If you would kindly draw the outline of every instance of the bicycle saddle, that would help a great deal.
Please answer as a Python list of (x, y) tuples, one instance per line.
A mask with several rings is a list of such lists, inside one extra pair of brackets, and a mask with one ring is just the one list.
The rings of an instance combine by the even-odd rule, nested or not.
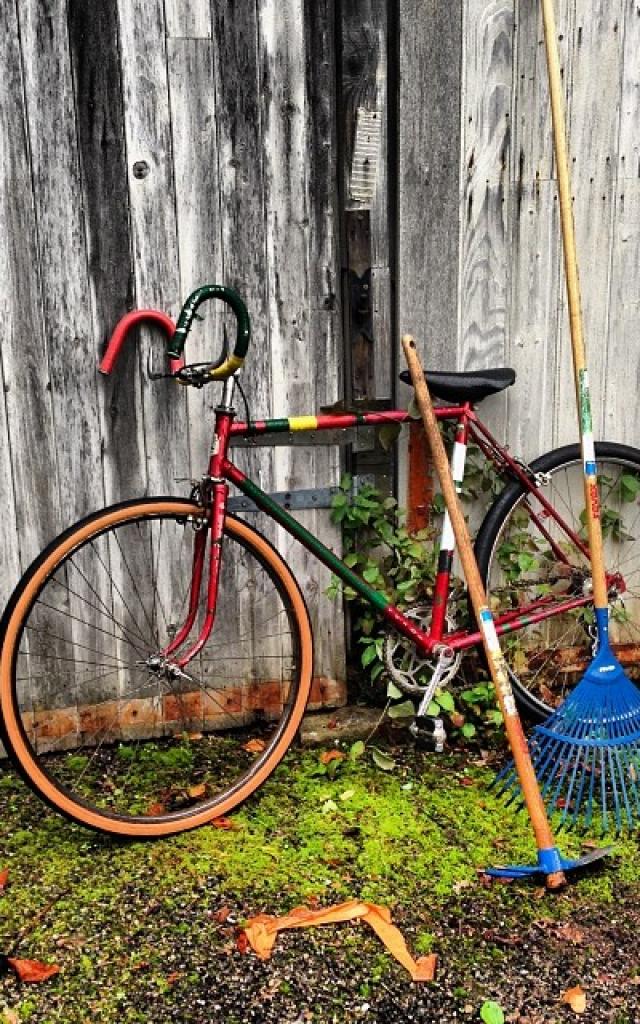
[[(503, 391), (515, 382), (516, 374), (512, 368), (497, 368), (493, 369), (461, 372), (447, 372), (425, 371), (424, 375), (430, 391), (437, 398), (451, 402), (470, 402), (476, 404), (489, 396)], [(411, 378), (408, 369), (398, 375), (403, 382), (411, 385)]]

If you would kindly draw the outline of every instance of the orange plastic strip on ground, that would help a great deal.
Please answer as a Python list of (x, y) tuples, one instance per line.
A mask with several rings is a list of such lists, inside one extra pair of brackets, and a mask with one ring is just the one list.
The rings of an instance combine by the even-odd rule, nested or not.
[(315, 910), (304, 907), (295, 908), (287, 915), (280, 918), (260, 913), (249, 921), (243, 930), (252, 948), (261, 959), (269, 959), (279, 930), (301, 928), (361, 919), (373, 929), (392, 955), (406, 968), (415, 982), (432, 981), (434, 977), (437, 957), (433, 954), (414, 959), (409, 952), (404, 939), (398, 928), (392, 924), (389, 910), (385, 907), (366, 902), (353, 900), (331, 907)]

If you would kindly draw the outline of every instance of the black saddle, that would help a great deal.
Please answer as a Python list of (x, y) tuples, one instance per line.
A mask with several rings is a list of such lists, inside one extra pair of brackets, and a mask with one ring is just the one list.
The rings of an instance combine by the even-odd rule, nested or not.
[[(442, 400), (455, 403), (464, 402), (478, 403), (488, 396), (498, 393), (514, 384), (516, 377), (515, 371), (509, 367), (493, 369), (463, 372), (445, 372), (425, 371), (424, 375), (431, 394)], [(409, 371), (405, 369), (399, 376), (403, 383), (412, 384)]]

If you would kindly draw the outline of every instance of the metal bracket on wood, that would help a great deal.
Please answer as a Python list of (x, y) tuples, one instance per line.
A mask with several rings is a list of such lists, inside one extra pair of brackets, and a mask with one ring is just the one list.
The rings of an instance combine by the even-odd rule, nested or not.
[[(339, 487), (326, 487), (328, 488), (304, 489), (291, 491), (270, 493), (269, 497), (278, 504), (289, 510), (303, 510), (317, 508), (330, 508), (332, 497), (339, 492)], [(233, 512), (254, 512), (259, 511), (255, 503), (245, 495), (229, 497), (227, 508)]]

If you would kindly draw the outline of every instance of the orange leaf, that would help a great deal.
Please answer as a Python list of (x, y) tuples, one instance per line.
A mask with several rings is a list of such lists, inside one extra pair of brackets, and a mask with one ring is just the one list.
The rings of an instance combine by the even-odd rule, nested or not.
[(415, 962), (416, 966), (413, 978), (414, 981), (433, 981), (435, 977), (438, 956), (434, 953), (417, 958)]
[(266, 745), (265, 741), (261, 739), (256, 738), (248, 741), (247, 743), (242, 746), (244, 750), (250, 753), (257, 753), (261, 752), (265, 749)]
[(151, 804), (150, 804), (145, 812), (145, 816), (160, 816), (165, 814), (167, 810), (166, 806), (160, 802), (156, 802)]
[(172, 985), (182, 977), (183, 972), (175, 971), (166, 976), (165, 980), (167, 984)]
[(581, 1014), (585, 1012), (586, 1006), (586, 994), (580, 985), (578, 985), (565, 991), (561, 997), (560, 1002), (567, 1003), (576, 1014)]
[(224, 923), (230, 915), (231, 911), (230, 907), (225, 905), (217, 910), (218, 911), (213, 912), (212, 916), (216, 921), (220, 923)]
[(34, 983), (38, 983), (44, 981), (57, 974), (60, 970), (59, 966), (55, 965), (48, 965), (38, 961), (17, 959), (7, 957), (7, 963), (13, 968), (21, 982)]
[(201, 783), (201, 784), (193, 786), (188, 789), (188, 794), (191, 799), (196, 799), (205, 795), (206, 789), (206, 783)]
[(340, 760), (344, 759), (346, 755), (342, 752), (334, 749), (335, 750), (326, 751), (321, 754), (320, 758), (320, 762), (325, 765), (335, 760)]
[(238, 828), (237, 824), (232, 820), (228, 818), (223, 816), (219, 816), (211, 821), (212, 826), (219, 829), (226, 830), (234, 830)]
[(198, 741), (204, 738), (202, 732), (194, 732), (186, 734), (189, 741)]
[(238, 932), (236, 939), (236, 946), (239, 952), (243, 954), (247, 952), (249, 945), (249, 940), (247, 935), (245, 931)]
[(0, 872), (0, 893), (6, 886), (8, 881), (9, 875), (9, 869), (5, 869)]

